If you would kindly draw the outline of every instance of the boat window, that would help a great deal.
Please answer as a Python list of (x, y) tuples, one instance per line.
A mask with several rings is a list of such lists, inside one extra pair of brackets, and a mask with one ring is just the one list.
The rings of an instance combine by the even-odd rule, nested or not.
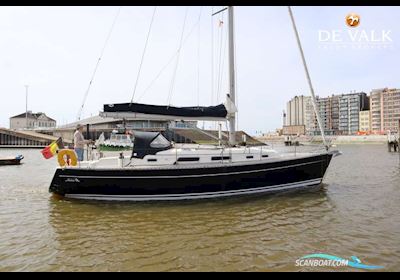
[(153, 158), (149, 159), (146, 160), (149, 162), (157, 162), (157, 159)]
[(213, 162), (215, 160), (228, 160), (231, 158), (228, 156), (216, 156), (212, 157)]
[(246, 156), (246, 159), (251, 159), (255, 158), (251, 155), (252, 156)]
[(150, 143), (150, 147), (155, 148), (166, 148), (170, 146), (170, 142), (161, 134), (160, 134)]
[(269, 157), (269, 155), (265, 154), (261, 156), (264, 158)]
[(181, 162), (190, 162), (199, 161), (200, 158), (198, 157), (181, 157), (176, 161)]

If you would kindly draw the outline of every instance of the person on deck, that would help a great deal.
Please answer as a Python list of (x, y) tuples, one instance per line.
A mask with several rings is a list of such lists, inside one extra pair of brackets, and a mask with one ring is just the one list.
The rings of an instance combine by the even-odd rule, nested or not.
[(88, 144), (92, 143), (92, 140), (85, 140), (83, 134), (82, 135), (83, 129), (84, 127), (78, 123), (77, 128), (74, 134), (74, 149), (77, 155), (78, 159), (78, 161), (83, 161), (84, 159), (84, 147), (87, 143)]

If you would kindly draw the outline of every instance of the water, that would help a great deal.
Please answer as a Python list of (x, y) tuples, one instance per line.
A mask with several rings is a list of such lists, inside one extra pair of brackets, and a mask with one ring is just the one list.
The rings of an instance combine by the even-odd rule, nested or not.
[(384, 266), (385, 271), (400, 270), (400, 168), (398, 154), (389, 154), (385, 145), (351, 145), (338, 147), (345, 154), (334, 159), (327, 173), (322, 190), (309, 192), (197, 202), (163, 203), (110, 203), (58, 200), (47, 193), (56, 165), (56, 160), (43, 160), (38, 150), (0, 150), (0, 156), (24, 154), (23, 166), (0, 167), (0, 271), (190, 271), (272, 271), (359, 270), (352, 268), (325, 268), (295, 267), (295, 260), (306, 254), (324, 253), (346, 258), (357, 256), (365, 264)]

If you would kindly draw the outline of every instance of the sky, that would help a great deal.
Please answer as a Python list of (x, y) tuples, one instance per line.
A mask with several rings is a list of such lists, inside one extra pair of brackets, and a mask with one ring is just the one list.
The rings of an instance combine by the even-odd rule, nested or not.
[[(116, 17), (114, 27), (105, 48), (83, 109), (82, 118), (98, 114), (105, 104), (131, 101), (137, 79), (134, 102), (163, 105), (186, 106), (207, 106), (221, 103), (228, 92), (227, 29), (227, 16), (225, 12), (211, 18), (212, 11), (216, 11), (223, 7), (157, 7), (139, 78), (138, 72), (154, 7), (103, 7), (0, 7), (0, 127), (9, 127), (9, 117), (25, 112), (25, 85), (29, 85), (28, 111), (43, 112), (57, 120), (58, 125), (75, 122), (90, 80), (112, 24)], [(356, 90), (368, 92), (372, 89), (387, 87), (400, 87), (398, 71), (400, 59), (400, 26), (398, 22), (400, 7), (292, 7), (315, 91), (318, 96), (346, 93)], [(310, 92), (288, 12), (287, 7), (241, 7), (235, 7), (235, 35), (238, 112), (238, 128), (251, 133), (272, 131), (282, 126), (282, 112), (286, 107), (286, 102), (296, 95), (309, 95)], [(354, 28), (348, 27), (344, 18), (352, 11), (360, 16), (360, 25)], [(341, 36), (335, 43), (332, 39), (332, 29)], [(351, 44), (352, 40), (349, 31), (357, 42), (359, 34), (361, 43)], [(183, 42), (178, 56), (181, 37)]]

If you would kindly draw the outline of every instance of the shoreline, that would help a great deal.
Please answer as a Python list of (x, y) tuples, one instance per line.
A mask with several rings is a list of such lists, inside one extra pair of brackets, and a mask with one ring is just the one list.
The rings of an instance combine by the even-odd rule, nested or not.
[[(388, 140), (386, 135), (367, 135), (369, 136), (361, 135), (352, 135), (350, 136), (327, 136), (326, 139), (328, 142), (334, 145), (345, 145), (343, 144), (361, 145), (369, 144), (376, 145), (380, 145), (387, 144)], [(297, 137), (292, 137), (292, 141), (297, 141), (301, 144), (322, 144), (322, 140), (321, 136), (301, 136)], [(284, 144), (285, 136), (271, 136), (269, 137), (263, 136), (254, 138), (265, 143), (280, 143)]]

